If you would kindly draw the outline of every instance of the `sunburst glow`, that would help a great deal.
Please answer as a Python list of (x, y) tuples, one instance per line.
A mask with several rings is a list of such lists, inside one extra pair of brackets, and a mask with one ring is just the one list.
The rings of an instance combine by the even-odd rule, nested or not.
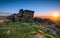
[(52, 17), (57, 18), (59, 17), (59, 13), (58, 12), (54, 12), (52, 15)]
[(53, 16), (54, 17), (56, 18), (60, 16), (59, 15), (58, 13), (54, 13)]

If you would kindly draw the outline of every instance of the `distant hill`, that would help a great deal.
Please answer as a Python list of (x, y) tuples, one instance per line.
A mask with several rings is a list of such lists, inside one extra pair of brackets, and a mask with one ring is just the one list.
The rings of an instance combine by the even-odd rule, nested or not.
[(44, 18), (42, 19), (48, 18), (56, 23), (60, 24), (60, 15), (58, 18), (54, 18), (51, 16), (34, 16), (38, 18)]
[(0, 16), (9, 16), (13, 13), (2, 12), (0, 12)]

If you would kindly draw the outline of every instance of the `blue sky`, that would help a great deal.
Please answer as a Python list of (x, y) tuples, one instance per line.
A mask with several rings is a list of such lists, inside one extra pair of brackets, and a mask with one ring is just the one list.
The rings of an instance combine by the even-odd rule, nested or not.
[(36, 14), (46, 14), (52, 12), (50, 11), (60, 10), (60, 1), (58, 0), (0, 0), (0, 12), (5, 12), (14, 13), (18, 13), (19, 11), (19, 9), (25, 9), (23, 10), (27, 9), (30, 10), (34, 10)]

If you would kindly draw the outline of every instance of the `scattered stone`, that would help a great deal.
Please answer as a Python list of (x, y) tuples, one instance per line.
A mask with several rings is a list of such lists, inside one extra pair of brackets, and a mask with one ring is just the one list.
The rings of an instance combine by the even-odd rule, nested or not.
[(36, 34), (31, 37), (33, 38), (41, 38), (43, 37), (39, 35), (41, 34)]
[(56, 31), (51, 29), (51, 33), (54, 35), (56, 35)]
[(36, 26), (36, 24), (32, 24), (32, 26)]

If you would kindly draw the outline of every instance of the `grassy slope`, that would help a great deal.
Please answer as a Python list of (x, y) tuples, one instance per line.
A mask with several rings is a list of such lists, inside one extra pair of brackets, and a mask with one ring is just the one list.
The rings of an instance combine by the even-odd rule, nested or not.
[[(0, 31), (0, 38), (30, 38), (31, 35), (35, 32), (40, 33), (44, 38), (44, 35), (50, 36), (50, 38), (54, 38), (57, 37), (48, 33), (44, 33), (42, 30), (45, 26), (43, 23), (43, 25), (41, 24), (35, 23), (36, 26), (32, 26), (33, 23), (29, 23), (28, 21), (28, 23), (24, 23), (23, 21), (23, 23), (21, 22), (18, 22), (14, 23), (7, 23), (0, 25), (1, 26), (8, 27), (8, 29), (4, 29)], [(40, 30), (41, 27), (42, 29)]]

